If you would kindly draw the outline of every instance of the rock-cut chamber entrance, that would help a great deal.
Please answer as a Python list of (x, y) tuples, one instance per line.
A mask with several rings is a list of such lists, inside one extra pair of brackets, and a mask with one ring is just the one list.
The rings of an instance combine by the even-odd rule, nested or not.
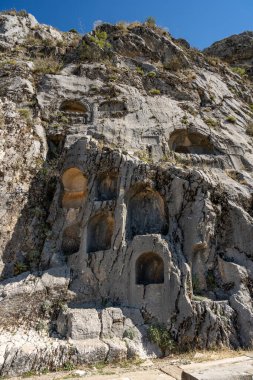
[(217, 151), (208, 137), (201, 134), (197, 132), (193, 132), (186, 130), (177, 130), (171, 134), (169, 144), (171, 149), (177, 153), (189, 154), (210, 155), (217, 153)]
[(127, 208), (127, 238), (130, 239), (137, 235), (158, 234), (165, 234), (167, 227), (166, 223), (164, 202), (163, 199), (158, 192), (153, 190), (149, 188), (145, 188), (141, 190), (136, 192), (129, 198)]
[(97, 183), (97, 198), (99, 201), (112, 200), (116, 198), (117, 196), (117, 183), (118, 177), (116, 173), (103, 173), (98, 176)]
[(111, 242), (114, 226), (114, 219), (110, 213), (101, 213), (96, 215), (89, 221), (87, 231), (87, 252), (89, 253), (98, 251), (107, 250), (111, 248)]
[(140, 285), (140, 284), (144, 285), (155, 284), (160, 284), (164, 283), (164, 263), (162, 258), (157, 254), (153, 252), (147, 252), (149, 253), (144, 253), (137, 259), (136, 264), (136, 284)]
[(87, 194), (87, 179), (85, 175), (77, 168), (70, 168), (64, 172), (62, 177), (62, 181), (64, 188), (64, 192), (62, 200), (62, 207), (67, 209), (72, 208), (80, 208)]

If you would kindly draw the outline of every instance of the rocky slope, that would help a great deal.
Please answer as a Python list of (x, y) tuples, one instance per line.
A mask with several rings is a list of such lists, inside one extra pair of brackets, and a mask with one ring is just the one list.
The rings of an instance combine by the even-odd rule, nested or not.
[(248, 31), (237, 35), (233, 35), (220, 41), (218, 41), (211, 45), (209, 48), (205, 49), (205, 53), (209, 55), (218, 57), (224, 60), (234, 67), (234, 71), (243, 74), (247, 73), (247, 74), (252, 80), (253, 72), (253, 31)]
[[(5, 12), (0, 15), (0, 98), (1, 163), (0, 308), (0, 375), (13, 375), (35, 370), (52, 369), (69, 364), (161, 355), (173, 346), (182, 349), (220, 347), (253, 347), (252, 315), (253, 270), (251, 237), (253, 230), (252, 215), (253, 163), (252, 84), (249, 78), (233, 72), (228, 65), (208, 55), (190, 48), (186, 41), (173, 39), (167, 32), (153, 25), (134, 24), (102, 25), (90, 34), (82, 36), (74, 31), (63, 33), (37, 22), (34, 17), (23, 12)], [(167, 340), (158, 346), (152, 343), (152, 331), (160, 337), (164, 333)]]

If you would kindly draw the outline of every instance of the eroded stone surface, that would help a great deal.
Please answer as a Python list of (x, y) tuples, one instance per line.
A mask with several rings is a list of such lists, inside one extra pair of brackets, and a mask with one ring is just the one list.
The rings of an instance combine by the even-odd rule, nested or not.
[[(182, 348), (249, 347), (253, 345), (251, 304), (253, 276), (252, 253), (252, 177), (253, 149), (249, 129), (252, 118), (252, 88), (250, 82), (243, 82), (220, 62), (215, 67), (205, 56), (160, 30), (141, 25), (129, 25), (124, 33), (121, 26), (103, 25), (97, 30), (107, 32), (107, 44), (101, 49), (88, 34), (82, 38), (75, 32), (61, 33), (53, 28), (38, 24), (31, 15), (9, 12), (1, 15), (0, 45), (6, 56), (0, 67), (2, 81), (0, 105), (1, 160), (0, 179), (1, 204), (0, 271), (2, 278), (0, 285), (0, 375), (11, 375), (33, 370), (59, 367), (69, 362), (84, 363), (161, 355), (161, 350), (149, 342), (148, 331), (151, 324), (163, 323), (170, 332), (171, 339)], [(20, 49), (4, 50), (14, 41)]]

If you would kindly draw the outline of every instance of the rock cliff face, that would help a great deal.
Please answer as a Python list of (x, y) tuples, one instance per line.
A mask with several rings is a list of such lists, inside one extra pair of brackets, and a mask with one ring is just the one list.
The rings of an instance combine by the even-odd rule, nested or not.
[[(237, 35), (233, 35), (220, 41), (213, 43), (209, 48), (205, 49), (205, 53), (209, 55), (218, 57), (224, 60), (230, 64), (236, 69), (239, 67), (244, 70), (252, 80), (253, 74), (253, 31), (248, 31)], [(238, 72), (244, 73), (242, 70)]]
[(253, 347), (253, 309), (252, 305), (253, 279), (252, 244), (253, 224), (252, 214), (253, 166), (252, 85), (250, 80), (231, 71), (228, 65), (190, 48), (186, 41), (176, 40), (158, 27), (139, 24), (101, 25), (92, 33), (83, 37), (74, 31), (63, 33), (37, 22), (32, 16), (25, 13), (8, 12), (0, 14), (0, 64), (1, 198), (0, 273), (0, 375), (19, 374), (27, 371), (57, 368), (69, 362), (78, 363), (161, 355), (160, 349), (148, 340), (150, 327), (159, 324), (165, 326), (174, 342), (182, 349), (220, 347)]

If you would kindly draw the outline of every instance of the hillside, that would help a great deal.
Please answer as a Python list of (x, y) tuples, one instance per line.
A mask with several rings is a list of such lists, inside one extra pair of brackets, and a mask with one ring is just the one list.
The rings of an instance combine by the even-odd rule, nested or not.
[[(103, 24), (84, 37), (75, 31), (61, 32), (50, 26), (39, 24), (33, 16), (24, 12), (9, 11), (0, 13), (0, 160), (0, 226), (0, 375), (17, 375), (27, 372), (58, 368), (70, 363), (75, 364), (160, 356), (174, 349), (186, 350), (218, 347), (253, 348), (253, 260), (253, 220), (252, 201), (253, 179), (253, 92), (250, 71), (238, 69), (242, 55), (231, 49), (230, 56), (219, 53), (219, 42), (203, 52), (194, 49), (184, 40), (175, 38), (151, 22), (113, 25)], [(235, 46), (238, 38), (240, 50), (242, 37), (233, 37)], [(245, 60), (252, 59), (245, 53)]]

